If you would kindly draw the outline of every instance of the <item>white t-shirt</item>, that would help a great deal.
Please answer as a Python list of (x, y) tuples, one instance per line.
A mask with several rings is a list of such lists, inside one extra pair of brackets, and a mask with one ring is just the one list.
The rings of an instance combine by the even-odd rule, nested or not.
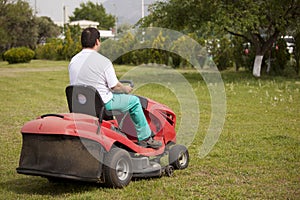
[(98, 91), (104, 103), (106, 103), (112, 99), (113, 95), (110, 89), (116, 86), (118, 82), (112, 63), (109, 59), (100, 54), (96, 51), (91, 49), (84, 49), (74, 56), (71, 60), (69, 67), (69, 76), (71, 85), (89, 85), (95, 87)]

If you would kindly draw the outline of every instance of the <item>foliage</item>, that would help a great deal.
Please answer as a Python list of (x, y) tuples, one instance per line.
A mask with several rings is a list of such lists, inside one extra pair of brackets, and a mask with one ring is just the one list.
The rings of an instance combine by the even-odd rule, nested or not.
[[(214, 39), (209, 42), (211, 43), (207, 45), (209, 52), (212, 56), (215, 63), (219, 70), (224, 70), (233, 66), (232, 62), (233, 54), (231, 41), (226, 37), (222, 37), (221, 39)], [(238, 55), (241, 56), (241, 55), (242, 54)]]
[(55, 38), (51, 39), (48, 39), (46, 43), (38, 46), (35, 51), (36, 53), (36, 58), (38, 59), (59, 60), (69, 60), (77, 53), (81, 50), (80, 35), (80, 28), (77, 26), (66, 26), (65, 29), (65, 39), (59, 39)]
[(0, 53), (12, 47), (26, 46), (27, 47), (34, 48), (36, 44), (38, 35), (37, 26), (32, 10), (28, 2), (22, 0), (14, 1), (4, 0), (0, 0), (0, 42)]
[(44, 44), (48, 41), (52, 41), (50, 43), (43, 46), (39, 45), (36, 50), (38, 58), (49, 59), (69, 59), (80, 48), (80, 44), (77, 37), (80, 31), (76, 26), (71, 30), (78, 33), (71, 33), (74, 39), (70, 40), (70, 35), (66, 38), (67, 40), (65, 44), (60, 43), (58, 39), (50, 39), (55, 38), (60, 34), (60, 28), (56, 25), (53, 22), (50, 18), (46, 17), (38, 17), (34, 16), (32, 10), (27, 2), (23, 0), (14, 1), (6, 0), (0, 0), (0, 54), (10, 48), (15, 47), (25, 46), (35, 50), (37, 44)]
[(236, 36), (243, 37), (246, 41), (251, 43), (255, 47), (256, 55), (263, 55), (271, 48), (280, 35), (285, 34), (287, 29), (294, 24), (295, 20), (300, 17), (299, 9), (299, 5), (295, 0), (281, 1), (274, 0), (266, 1), (252, 1), (248, 0), (246, 1), (223, 1), (221, 8), (220, 13), (224, 17), (218, 21), (218, 25), (224, 28), (227, 32)]
[(117, 30), (117, 34), (123, 34), (127, 32), (131, 29), (132, 29), (133, 26), (129, 24), (125, 23), (121, 24), (118, 24)]
[(47, 38), (53, 38), (59, 36), (60, 32), (60, 28), (55, 24), (54, 23), (49, 17), (45, 17), (45, 16), (43, 17), (36, 17), (36, 21), (38, 28), (38, 44), (45, 43)]
[[(240, 68), (243, 68), (247, 70), (252, 71), (253, 63), (255, 55), (255, 49), (249, 44), (251, 43), (245, 43), (245, 41), (243, 38), (237, 37), (233, 37), (232, 40), (231, 49), (232, 47), (233, 64), (235, 67), (236, 71), (239, 71)], [(227, 58), (230, 59), (230, 58), (231, 57)]]
[(81, 50), (81, 45), (78, 40), (76, 41), (74, 41), (71, 34), (71, 31), (68, 27), (65, 33), (65, 36), (63, 50), (64, 59), (66, 60), (70, 60), (73, 56)]
[(38, 59), (57, 60), (64, 60), (65, 56), (63, 54), (63, 49), (64, 45), (63, 44), (63, 40), (59, 39), (49, 39), (45, 44), (41, 44), (37, 46), (36, 50), (35, 48), (36, 58)]
[(105, 9), (102, 4), (97, 4), (99, 3), (94, 4), (93, 2), (89, 1), (86, 3), (82, 3), (80, 4), (80, 8), (75, 8), (75, 12), (74, 10), (73, 14), (74, 15), (69, 17), (70, 21), (85, 20), (89, 20), (99, 22), (99, 24), (98, 28), (101, 29), (108, 30), (114, 27), (115, 23), (115, 19), (113, 15), (109, 14), (107, 14)]
[(3, 55), (5, 61), (8, 61), (9, 64), (20, 63), (26, 63), (31, 61), (34, 57), (35, 53), (31, 49), (24, 47), (19, 47), (15, 48), (12, 48), (6, 51)]
[(290, 58), (290, 54), (288, 52), (286, 43), (284, 39), (279, 39), (274, 47), (270, 50), (272, 55), (271, 60), (273, 57), (273, 60), (275, 61), (271, 62), (271, 66), (270, 73), (276, 75), (284, 75), (284, 71), (288, 62)]
[[(299, 21), (300, 15), (300, 9), (298, 1), (292, 0), (282, 1), (272, 0), (268, 1), (260, 0), (256, 1), (248, 0), (243, 1), (227, 0), (210, 0), (206, 1), (194, 0), (170, 0), (168, 1), (159, 1), (150, 7), (151, 14), (139, 22), (142, 26), (155, 26), (173, 29), (189, 33), (195, 32), (200, 37), (213, 40), (223, 38), (223, 35), (228, 33), (234, 36), (243, 38), (244, 43), (250, 43), (254, 49), (255, 55), (264, 55), (273, 45), (280, 36), (286, 33), (287, 28), (292, 28)], [(214, 55), (219, 64), (219, 59), (228, 58), (223, 53), (228, 51), (228, 46), (223, 44), (223, 48), (214, 52), (222, 52), (222, 56), (218, 54)], [(230, 60), (225, 60), (221, 63), (230, 63), (233, 59), (231, 54)], [(208, 38), (208, 36), (213, 37), (215, 38)], [(223, 66), (222, 69), (228, 66)]]
[[(160, 64), (164, 64), (176, 68), (180, 67), (183, 68), (189, 67), (192, 65), (188, 61), (176, 54), (171, 52), (176, 48), (180, 48), (181, 54), (187, 58), (191, 55), (186, 55), (193, 47), (188, 46), (185, 41), (187, 39), (184, 37), (179, 38), (175, 41), (171, 42), (169, 37), (161, 33), (163, 32), (158, 32), (150, 37), (144, 38), (139, 38), (138, 33), (135, 38), (131, 32), (127, 32), (127, 33), (120, 35), (118, 40), (108, 40), (103, 43), (102, 44), (100, 52), (112, 60), (116, 64), (131, 64), (138, 65), (151, 63)], [(169, 44), (169, 51), (165, 50), (167, 44)]]
[(213, 20), (211, 17), (213, 16), (212, 13), (217, 10), (216, 4), (211, 1), (189, 0), (170, 0), (168, 1), (158, 1), (149, 7), (150, 15), (146, 17), (139, 22), (142, 26), (142, 27), (146, 27), (150, 26), (168, 28), (176, 30), (180, 30), (189, 32), (189, 33), (197, 31), (208, 21)]

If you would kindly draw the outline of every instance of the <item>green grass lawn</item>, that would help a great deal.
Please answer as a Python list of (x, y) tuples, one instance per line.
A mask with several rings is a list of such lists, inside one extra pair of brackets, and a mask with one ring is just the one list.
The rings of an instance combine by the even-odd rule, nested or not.
[[(222, 72), (226, 93), (227, 109), (225, 123), (220, 138), (210, 153), (204, 158), (199, 158), (199, 152), (210, 121), (210, 96), (205, 83), (197, 72), (193, 70), (183, 70), (179, 71), (191, 84), (199, 102), (200, 110), (200, 126), (194, 139), (189, 148), (191, 158), (190, 165), (186, 170), (176, 171), (173, 177), (162, 176), (161, 178), (134, 180), (125, 189), (114, 189), (104, 188), (96, 184), (76, 183), (49, 183), (45, 178), (20, 175), (16, 173), (22, 143), (20, 130), (24, 123), (42, 114), (68, 112), (64, 90), (68, 83), (67, 62), (41, 61), (33, 61), (27, 64), (9, 65), (5, 62), (0, 62), (0, 143), (1, 160), (0, 165), (0, 199), (300, 199), (300, 79), (286, 79), (279, 77), (265, 77), (257, 79), (244, 72)], [(173, 93), (162, 87), (155, 85), (147, 85), (138, 89), (134, 93), (152, 98), (167, 105), (173, 109), (180, 118), (181, 114), (178, 103)], [(122, 76), (126, 71), (133, 68), (128, 66), (115, 66), (118, 76)]]

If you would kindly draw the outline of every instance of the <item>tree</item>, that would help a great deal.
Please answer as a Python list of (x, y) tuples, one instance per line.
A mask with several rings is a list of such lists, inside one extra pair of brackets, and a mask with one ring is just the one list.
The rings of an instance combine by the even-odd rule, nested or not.
[(263, 58), (267, 51), (271, 48), (273, 44), (280, 36), (285, 34), (287, 29), (295, 24), (300, 16), (300, 9), (298, 0), (287, 0), (283, 1), (273, 0), (245, 0), (241, 1), (233, 0), (209, 0), (205, 1), (197, 0), (170, 0), (163, 2), (159, 2), (150, 7), (151, 14), (140, 22), (143, 26), (150, 26), (150, 25), (174, 29), (188, 33), (195, 32), (202, 37), (209, 35), (219, 35), (230, 34), (244, 39), (245, 43), (249, 42), (254, 48), (256, 56), (253, 68), (253, 75), (259, 77), (261, 73), (261, 66)]
[(200, 33), (203, 35), (207, 33), (212, 34), (210, 27), (211, 27), (210, 22), (214, 21), (213, 17), (214, 17), (213, 13), (215, 13), (217, 9), (217, 5), (210, 0), (205, 1), (197, 0), (170, 0), (166, 1), (159, 1), (149, 6), (150, 15), (146, 16), (137, 23), (143, 27), (151, 26), (167, 28), (185, 32), (186, 33)]
[(86, 3), (82, 3), (80, 4), (80, 8), (76, 8), (74, 12), (73, 13), (74, 16), (71, 16), (69, 17), (70, 21), (85, 20), (89, 20), (99, 22), (99, 24), (98, 28), (101, 29), (108, 29), (106, 30), (113, 28), (115, 24), (115, 18), (113, 15), (107, 14), (105, 9), (102, 4), (98, 4), (98, 3), (95, 4), (89, 1)]
[(79, 41), (78, 40), (78, 36), (77, 38), (75, 37), (74, 39), (74, 35), (72, 38), (72, 32), (71, 28), (67, 27), (65, 35), (65, 37), (63, 49), (63, 54), (65, 58), (65, 60), (69, 60), (76, 54), (81, 50), (81, 46)]
[(246, 42), (250, 42), (254, 46), (256, 55), (253, 67), (253, 75), (259, 77), (261, 74), (261, 66), (264, 55), (268, 52), (279, 37), (285, 34), (289, 27), (293, 25), (300, 16), (300, 9), (298, 0), (288, 0), (284, 1), (272, 0), (265, 1), (261, 0), (254, 1), (250, 0), (241, 1), (225, 0), (221, 2), (222, 11), (221, 9), (218, 16), (225, 16), (219, 25), (224, 27), (224, 30), (233, 35), (244, 38)]
[(125, 23), (119, 25), (117, 30), (117, 34), (121, 34), (129, 31), (132, 27), (132, 25)]
[(35, 48), (36, 43), (37, 39), (37, 26), (35, 22), (35, 18), (32, 10), (27, 2), (21, 0), (15, 1), (4, 0), (0, 0), (0, 30), (1, 52), (2, 52), (12, 47), (27, 46), (25, 47)]
[(1, 53), (7, 49), (5, 48), (8, 38), (8, 36), (6, 28), (6, 21), (7, 5), (7, 0), (0, 0), (0, 35)]
[(38, 43), (45, 43), (47, 38), (57, 37), (60, 33), (60, 28), (55, 24), (54, 23), (51, 19), (52, 18), (46, 17), (38, 17), (37, 16), (36, 21), (38, 28)]

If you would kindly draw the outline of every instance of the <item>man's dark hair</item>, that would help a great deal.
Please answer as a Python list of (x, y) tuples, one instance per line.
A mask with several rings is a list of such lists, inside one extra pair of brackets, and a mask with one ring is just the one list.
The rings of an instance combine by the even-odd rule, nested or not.
[(87, 28), (82, 31), (81, 38), (81, 44), (83, 48), (93, 48), (95, 46), (97, 38), (98, 39), (100, 40), (100, 35), (99, 31), (96, 28), (90, 27), (88, 28)]

